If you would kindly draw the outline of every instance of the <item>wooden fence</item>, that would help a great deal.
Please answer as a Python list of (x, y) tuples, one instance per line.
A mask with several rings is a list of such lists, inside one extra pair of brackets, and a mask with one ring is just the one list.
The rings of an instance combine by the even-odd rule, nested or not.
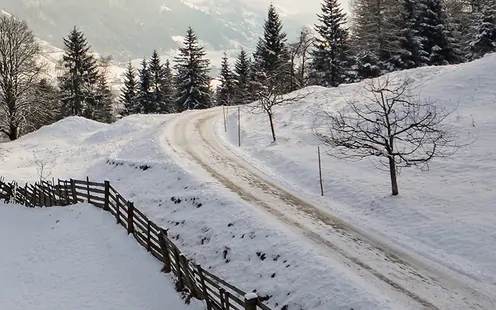
[(116, 219), (116, 223), (121, 225), (149, 252), (156, 258), (163, 263), (162, 271), (166, 273), (172, 272), (176, 278), (176, 291), (188, 293), (186, 303), (192, 298), (206, 301), (207, 310), (240, 310), (244, 309), (253, 310), (271, 310), (260, 299), (256, 294), (251, 293), (247, 294), (241, 290), (205, 270), (199, 265), (194, 264), (185, 257), (174, 243), (168, 238), (167, 231), (154, 223), (131, 202), (121, 196), (108, 180), (103, 183), (91, 182), (88, 178), (84, 180), (61, 180), (50, 182), (43, 181), (23, 186), (19, 186), (16, 182), (7, 183), (0, 177), (0, 199), (13, 203), (21, 204), (30, 207), (42, 207), (65, 206), (82, 202), (87, 202), (112, 214)]

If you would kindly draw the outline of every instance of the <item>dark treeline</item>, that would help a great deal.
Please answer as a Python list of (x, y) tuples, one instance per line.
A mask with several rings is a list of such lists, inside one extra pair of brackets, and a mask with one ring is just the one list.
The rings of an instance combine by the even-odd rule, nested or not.
[[(59, 68), (55, 85), (45, 78), (44, 70), (35, 60), (40, 54), (40, 49), (26, 23), (5, 15), (0, 18), (0, 59), (19, 59), (17, 63), (0, 61), (0, 131), (12, 139), (67, 116), (80, 116), (102, 122), (111, 122), (119, 115), (181, 112), (192, 109), (203, 109), (218, 105), (238, 105), (259, 100), (263, 93), (283, 94), (312, 85), (331, 87), (375, 77), (394, 71), (419, 67), (462, 63), (477, 59), (496, 50), (496, 0), (352, 0), (350, 17), (345, 13), (337, 0), (323, 0), (314, 29), (303, 28), (294, 43), (289, 41), (281, 20), (274, 6), (269, 7), (262, 33), (252, 54), (242, 49), (232, 61), (225, 54), (221, 64), (220, 85), (215, 90), (211, 87), (210, 62), (193, 29), (189, 28), (177, 56), (171, 61), (162, 61), (156, 51), (137, 68), (128, 63), (120, 96), (115, 98), (106, 80), (110, 58), (95, 58), (82, 32), (75, 27), (63, 41), (65, 52)], [(123, 108), (115, 108), (118, 101)]]

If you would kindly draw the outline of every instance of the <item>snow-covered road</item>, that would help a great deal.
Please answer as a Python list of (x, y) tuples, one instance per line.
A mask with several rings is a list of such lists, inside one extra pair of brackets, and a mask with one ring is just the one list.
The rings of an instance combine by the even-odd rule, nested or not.
[(208, 110), (185, 113), (168, 124), (163, 142), (182, 159), (182, 164), (186, 167), (189, 161), (197, 162), (213, 177), (244, 200), (261, 209), (271, 216), (307, 238), (309, 242), (322, 249), (330, 256), (342, 262), (344, 268), (350, 268), (366, 280), (409, 307), (432, 309), (491, 309), (496, 303), (496, 298), (472, 280), (454, 272), (441, 265), (400, 248), (349, 223), (345, 222), (317, 204), (299, 195), (239, 157), (227, 147), (216, 134), (214, 128), (217, 122), (222, 120), (222, 107)]

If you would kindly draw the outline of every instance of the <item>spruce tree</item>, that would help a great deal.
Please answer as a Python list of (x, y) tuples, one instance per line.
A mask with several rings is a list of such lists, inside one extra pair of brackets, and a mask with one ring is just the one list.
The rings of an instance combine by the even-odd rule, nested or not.
[(220, 77), (221, 85), (217, 89), (217, 105), (232, 105), (234, 98), (234, 77), (232, 71), (230, 67), (229, 60), (225, 52), (222, 59)]
[(147, 60), (143, 59), (141, 63), (141, 69), (138, 70), (139, 75), (138, 94), (138, 113), (142, 113), (147, 114), (152, 112), (153, 104), (153, 94), (151, 88), (151, 79), (150, 72), (148, 66)]
[(135, 69), (129, 61), (126, 71), (124, 79), (124, 85), (121, 91), (120, 102), (124, 105), (124, 110), (123, 115), (127, 115), (139, 113), (138, 90), (138, 83)]
[(338, 0), (325, 0), (322, 4), (322, 14), (318, 14), (319, 24), (315, 25), (315, 29), (321, 38), (316, 38), (314, 44), (314, 49), (311, 53), (313, 57), (311, 68), (311, 77), (313, 84), (328, 87), (335, 87), (347, 81), (351, 70), (350, 65), (350, 58), (348, 42), (348, 32), (345, 27), (346, 21), (346, 16), (339, 4)]
[(64, 116), (69, 116), (74, 115), (79, 116), (88, 115), (85, 110), (90, 108), (89, 106), (93, 97), (93, 91), (98, 82), (98, 72), (97, 63), (94, 57), (90, 52), (90, 48), (85, 37), (75, 26), (67, 38), (64, 38), (65, 52), (63, 56), (63, 61), (64, 73), (58, 77), (60, 90), (61, 94), (62, 112)]
[(210, 70), (210, 61), (205, 58), (206, 54), (203, 47), (199, 46), (198, 38), (191, 27), (189, 27), (184, 41), (184, 47), (179, 48), (179, 54), (175, 59), (175, 67), (177, 74), (175, 79), (177, 87), (177, 97), (176, 101), (177, 109), (180, 112), (185, 110), (210, 108), (212, 105), (212, 96), (210, 88), (210, 78), (208, 74)]
[[(374, 67), (379, 66), (381, 73), (392, 71), (396, 69), (396, 56), (398, 53), (398, 35), (396, 27), (394, 27), (394, 23), (399, 11), (397, 0), (354, 0), (351, 7), (352, 13), (352, 28), (354, 48), (360, 55), (358, 62), (362, 62), (364, 66)], [(368, 59), (377, 59), (377, 63), (363, 63)], [(365, 70), (372, 72), (376, 70)]]
[(165, 99), (163, 95), (162, 86), (164, 83), (164, 68), (162, 64), (159, 56), (156, 50), (154, 50), (150, 59), (148, 68), (150, 79), (151, 92), (152, 100), (148, 108), (148, 113), (155, 113), (165, 111), (166, 104)]
[(93, 101), (94, 103), (94, 110), (93, 114), (91, 118), (97, 121), (105, 123), (113, 123), (114, 119), (113, 105), (114, 97), (106, 78), (105, 74), (100, 74), (98, 80), (97, 86), (95, 90), (95, 93)]
[(419, 16), (419, 3), (415, 0), (402, 0), (400, 4), (401, 11), (396, 25), (399, 31), (399, 43), (400, 51), (398, 56), (399, 58), (399, 67), (403, 69), (408, 69), (418, 67), (429, 63), (428, 53), (423, 48), (422, 40), (419, 36), (420, 22), (418, 18)]
[(251, 64), (248, 55), (245, 50), (242, 49), (238, 55), (235, 63), (234, 70), (234, 80), (235, 96), (236, 104), (245, 104), (250, 102), (249, 84), (250, 82), (250, 68)]
[(163, 76), (161, 88), (162, 96), (164, 105), (159, 107), (159, 113), (172, 113), (176, 112), (175, 98), (175, 94), (174, 79), (172, 71), (169, 60), (166, 60), (165, 64), (163, 67)]
[(457, 63), (461, 61), (461, 56), (459, 51), (454, 44), (455, 42), (446, 19), (445, 12), (442, 4), (442, 0), (419, 0), (418, 15), (418, 31), (419, 39), (422, 45), (423, 51), (427, 56), (429, 65), (441, 65)]
[(483, 56), (488, 53), (496, 51), (496, 0), (486, 0), (482, 7), (477, 19), (475, 29), (472, 40), (469, 42), (469, 46), (471, 54), (471, 58), (479, 58)]
[(268, 17), (264, 24), (264, 34), (257, 44), (257, 49), (254, 55), (254, 69), (262, 72), (253, 72), (256, 78), (256, 82), (260, 83), (265, 86), (276, 88), (282, 93), (290, 90), (291, 78), (291, 66), (289, 62), (290, 58), (286, 37), (286, 33), (282, 29), (282, 23), (275, 7), (271, 4), (268, 11)]

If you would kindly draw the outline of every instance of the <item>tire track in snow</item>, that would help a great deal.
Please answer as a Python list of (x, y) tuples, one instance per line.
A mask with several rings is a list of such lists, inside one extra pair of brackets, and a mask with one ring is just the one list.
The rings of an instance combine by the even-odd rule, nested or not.
[(213, 177), (244, 200), (262, 209), (309, 239), (315, 244), (323, 248), (331, 255), (356, 270), (358, 274), (383, 286), (387, 284), (397, 298), (416, 308), (431, 309), (493, 309), (495, 300), (453, 276), (445, 274), (405, 253), (400, 252), (381, 241), (375, 240), (357, 228), (353, 227), (326, 211), (286, 190), (264, 175), (216, 141), (213, 125), (222, 115), (219, 109), (202, 111), (186, 113), (171, 123), (165, 136), (166, 142), (170, 148), (182, 156), (186, 156), (197, 163)]

